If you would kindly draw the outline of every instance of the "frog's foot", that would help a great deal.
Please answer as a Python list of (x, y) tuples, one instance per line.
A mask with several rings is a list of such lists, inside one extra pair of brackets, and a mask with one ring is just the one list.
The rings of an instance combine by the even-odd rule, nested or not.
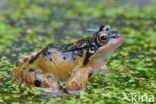
[[(43, 77), (41, 80), (41, 87), (49, 88), (54, 92), (58, 92), (59, 91), (59, 87), (58, 82), (54, 76), (55, 75), (49, 74), (45, 74), (40, 76), (44, 76)], [(34, 82), (35, 84), (35, 81)]]
[(78, 68), (72, 75), (68, 80), (66, 88), (70, 94), (70, 92), (73, 93), (79, 93), (79, 91), (84, 90), (88, 81), (89, 77), (90, 77), (90, 73), (91, 67), (80, 67), (82, 68)]
[(22, 66), (24, 64), (37, 55), (37, 52), (32, 52), (31, 54), (19, 59), (16, 63), (16, 66)]

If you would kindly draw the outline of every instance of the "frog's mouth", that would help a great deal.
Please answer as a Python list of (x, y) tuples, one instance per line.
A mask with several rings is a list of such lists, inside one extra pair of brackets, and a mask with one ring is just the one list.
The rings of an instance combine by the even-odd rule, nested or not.
[(124, 39), (122, 35), (120, 34), (115, 35), (117, 36), (112, 36), (114, 35), (110, 36), (110, 37), (109, 41), (104, 45), (99, 48), (97, 52), (97, 56), (101, 56), (99, 57), (104, 56), (110, 53), (114, 50), (120, 46), (122, 45), (120, 44), (122, 44)]

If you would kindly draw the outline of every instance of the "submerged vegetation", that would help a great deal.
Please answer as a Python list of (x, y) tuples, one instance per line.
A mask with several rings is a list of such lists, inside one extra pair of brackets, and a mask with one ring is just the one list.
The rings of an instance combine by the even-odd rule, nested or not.
[[(113, 0), (111, 0), (108, 2), (101, 0), (95, 1), (85, 0), (86, 1), (79, 0), (77, 1), (69, 0), (7, 0), (2, 0), (0, 4), (0, 51), (0, 103), (9, 103), (11, 102), (16, 104), (21, 103), (46, 103), (50, 104), (55, 103), (66, 103), (71, 104), (75, 103), (104, 104), (114, 104), (119, 103), (123, 104), (130, 103), (131, 101), (123, 99), (124, 96), (123, 93), (130, 97), (130, 94), (133, 93), (139, 96), (140, 95), (145, 95), (143, 94), (155, 96), (155, 103), (156, 101), (156, 16), (155, 12), (156, 8), (156, 2), (154, 1), (144, 7), (133, 7), (126, 5), (121, 5)], [(122, 33), (125, 39), (124, 44), (109, 57), (104, 61), (110, 70), (106, 73), (99, 73), (88, 83), (86, 92), (82, 92), (79, 96), (67, 97), (60, 97), (40, 96), (40, 92), (36, 89), (31, 89), (21, 85), (14, 84), (11, 79), (11, 75), (10, 73), (17, 59), (33, 51), (41, 49), (49, 43), (68, 43), (89, 36), (85, 31), (85, 29), (90, 28), (96, 28), (102, 24), (109, 24), (118, 31)]]

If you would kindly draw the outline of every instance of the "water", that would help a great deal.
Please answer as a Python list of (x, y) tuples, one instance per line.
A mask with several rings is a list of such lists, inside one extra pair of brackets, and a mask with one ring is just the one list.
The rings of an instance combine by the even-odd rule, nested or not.
[[(88, 86), (87, 92), (90, 92), (90, 96), (86, 95), (76, 98), (76, 101), (80, 101), (80, 99), (85, 102), (85, 100), (91, 98), (90, 100), (97, 102), (105, 98), (102, 98), (101, 91), (94, 93), (94, 89), (97, 88), (97, 90), (102, 89), (106, 91), (105, 93), (110, 91), (113, 95), (116, 100), (119, 96), (114, 95), (120, 95), (121, 89), (125, 89), (129, 90), (133, 88), (133, 86), (127, 86), (131, 83), (123, 81), (121, 86), (119, 78), (124, 79), (121, 73), (122, 67), (129, 71), (130, 71), (128, 78), (133, 80), (133, 78), (141, 78), (137, 77), (138, 73), (142, 73), (149, 77), (149, 79), (154, 78), (154, 72), (152, 68), (147, 70), (148, 72), (142, 69), (147, 68), (143, 66), (154, 62), (154, 48), (154, 43), (151, 38), (154, 38), (155, 20), (156, 20), (151, 13), (148, 16), (152, 16), (147, 18), (147, 14), (143, 17), (135, 16), (138, 14), (134, 14), (134, 16), (126, 16), (127, 12), (120, 11), (120, 15), (116, 14), (114, 17), (114, 15), (117, 11), (111, 14), (103, 13), (104, 6), (99, 3), (94, 1), (90, 2), (85, 1), (81, 2), (77, 1), (73, 2), (73, 1), (68, 2), (62, 1), (61, 2), (48, 0), (46, 1), (38, 1), (36, 0), (27, 2), (26, 0), (20, 1), (17, 0), (8, 2), (4, 0), (0, 0), (0, 24), (4, 23), (6, 25), (12, 27), (6, 29), (3, 35), (0, 30), (0, 36), (1, 40), (8, 41), (4, 44), (2, 44), (5, 48), (5, 50), (1, 51), (0, 54), (1, 59), (0, 64), (0, 85), (1, 89), (0, 94), (0, 102), (5, 101), (6, 103), (15, 102), (27, 103), (40, 102), (48, 102), (49, 98), (41, 96), (36, 96), (33, 91), (21, 86), (17, 86), (11, 82), (11, 73), (10, 73), (15, 62), (20, 56), (25, 56), (21, 54), (27, 54), (37, 49), (41, 49), (51, 42), (56, 43), (62, 44), (72, 42), (90, 35), (86, 33), (86, 29), (91, 28), (96, 28), (100, 25), (105, 23), (110, 25), (117, 30), (122, 32), (126, 38), (125, 42), (121, 48), (113, 54), (111, 58), (106, 62), (112, 69), (113, 74), (107, 77), (107, 75), (99, 75), (94, 78)], [(130, 11), (132, 8), (132, 6), (136, 6), (143, 7), (150, 4), (150, 0), (118, 0), (118, 4), (122, 7), (126, 4), (130, 4)], [(73, 98), (55, 98), (50, 101), (62, 102), (66, 101), (67, 102), (74, 101)], [(146, 92), (150, 90), (144, 84), (142, 88), (146, 91)], [(8, 37), (4, 38), (8, 31), (12, 31), (13, 27), (13, 32), (9, 33)], [(141, 63), (143, 59), (147, 59), (144, 64)], [(152, 84), (151, 79), (146, 85)], [(12, 34), (15, 37), (8, 39)], [(113, 5), (109, 4), (105, 9)], [(18, 34), (15, 33), (16, 30), (19, 30)], [(113, 8), (109, 8), (110, 12)], [(5, 45), (9, 41), (9, 45)], [(100, 14), (96, 14), (97, 11)], [(5, 56), (7, 58), (1, 58)], [(108, 98), (114, 101), (114, 99)], [(20, 3), (15, 3), (17, 1)], [(93, 6), (95, 4), (99, 5)], [(150, 55), (153, 57), (151, 59)], [(143, 70), (139, 72), (138, 70)], [(112, 90), (107, 90), (112, 88)], [(140, 77), (144, 77), (144, 75)], [(131, 65), (128, 64), (131, 63)], [(98, 96), (98, 98), (95, 97)]]

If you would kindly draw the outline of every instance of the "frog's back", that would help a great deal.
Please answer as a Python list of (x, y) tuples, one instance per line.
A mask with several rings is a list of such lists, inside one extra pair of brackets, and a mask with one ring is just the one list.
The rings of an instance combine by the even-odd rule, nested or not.
[(59, 79), (63, 79), (67, 78), (70, 73), (74, 70), (74, 68), (78, 67), (82, 65), (85, 53), (83, 48), (78, 48), (80, 49), (74, 48), (73, 44), (63, 45), (64, 46), (58, 45), (49, 44), (48, 46), (39, 53), (33, 58), (29, 61), (29, 64), (32, 64), (32, 67), (37, 67), (42, 70), (42, 71), (46, 73), (47, 72), (51, 72), (55, 74)]

